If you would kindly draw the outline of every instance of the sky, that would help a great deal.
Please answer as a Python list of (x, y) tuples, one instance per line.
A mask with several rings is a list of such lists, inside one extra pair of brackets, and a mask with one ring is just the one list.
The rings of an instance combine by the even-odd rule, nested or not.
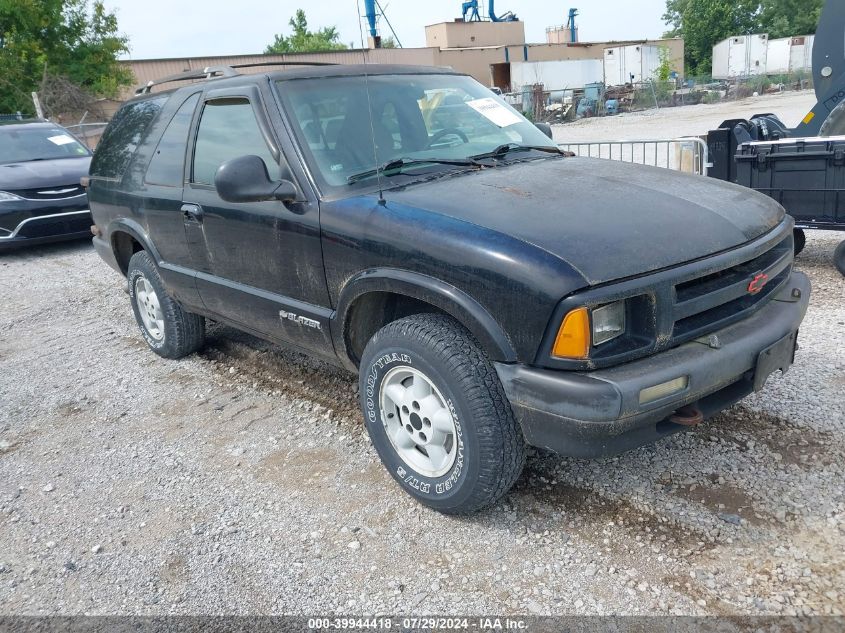
[[(317, 0), (312, 2), (248, 0), (104, 0), (106, 7), (116, 12), (120, 30), (130, 38), (131, 53), (124, 57), (133, 59), (248, 54), (261, 53), (277, 33), (290, 34), (288, 22), (298, 8), (304, 8), (311, 31), (323, 26), (337, 26), (344, 43), (360, 47), (359, 21), (356, 0)], [(525, 23), (528, 42), (544, 42), (546, 27), (565, 23), (570, 6), (579, 8), (578, 24), (582, 41), (600, 41), (659, 37), (667, 29), (661, 18), (665, 8), (665, 0), (569, 0), (565, 3), (546, 0), (497, 0), (496, 14), (512, 11)], [(461, 14), (461, 0), (379, 0), (403, 47), (420, 47), (425, 45), (424, 25), (453, 20)], [(380, 24), (382, 36), (391, 34), (383, 19)], [(485, 7), (488, 0), (479, 0)]]

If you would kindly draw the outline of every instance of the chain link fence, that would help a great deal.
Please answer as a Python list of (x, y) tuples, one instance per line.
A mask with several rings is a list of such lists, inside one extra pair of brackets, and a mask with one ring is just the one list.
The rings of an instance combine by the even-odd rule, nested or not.
[(752, 96), (813, 89), (812, 76), (804, 71), (780, 75), (739, 77), (729, 80), (721, 80), (706, 76), (689, 77), (682, 82), (652, 80), (620, 86), (605, 87), (597, 84), (583, 88), (551, 88), (541, 84), (523, 87), (520, 91), (508, 93), (503, 98), (534, 122), (565, 123), (584, 117), (607, 116), (625, 112), (635, 112), (658, 108), (717, 103), (744, 99)]

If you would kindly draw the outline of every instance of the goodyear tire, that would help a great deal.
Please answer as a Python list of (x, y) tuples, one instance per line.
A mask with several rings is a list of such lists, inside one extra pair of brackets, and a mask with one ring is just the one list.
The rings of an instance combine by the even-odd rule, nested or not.
[(447, 514), (468, 514), (493, 504), (503, 497), (518, 479), (525, 462), (524, 438), (493, 366), (469, 332), (452, 319), (442, 315), (424, 314), (401, 319), (382, 328), (367, 345), (360, 366), (360, 397), (366, 425), (374, 446), (386, 468), (404, 490), (424, 505)]
[(834, 254), (834, 263), (838, 271), (845, 277), (845, 241), (842, 241), (837, 247)]
[(129, 263), (127, 277), (129, 295), (136, 321), (147, 344), (157, 355), (170, 359), (178, 359), (193, 353), (202, 347), (205, 337), (205, 320), (201, 316), (184, 311), (167, 293), (158, 270), (153, 260), (146, 251), (140, 251), (132, 256)]

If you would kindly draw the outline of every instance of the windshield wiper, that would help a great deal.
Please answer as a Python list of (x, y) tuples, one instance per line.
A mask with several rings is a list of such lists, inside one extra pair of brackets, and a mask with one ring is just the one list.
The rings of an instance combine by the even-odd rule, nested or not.
[(390, 175), (394, 175), (402, 173), (402, 169), (406, 166), (428, 164), (437, 164), (461, 166), (483, 167), (473, 159), (447, 159), (429, 158), (425, 159), (399, 158), (387, 162), (375, 169), (372, 169), (347, 177), (347, 183), (352, 184), (362, 180), (380, 175), (388, 175), (386, 172), (390, 171), (395, 173)]
[(506, 143), (497, 147), (492, 151), (468, 157), (472, 160), (477, 160), (489, 158), (499, 158), (504, 156), (509, 153), (532, 151), (537, 151), (562, 155), (567, 155), (564, 151), (555, 146), (536, 146), (522, 145), (515, 143)]

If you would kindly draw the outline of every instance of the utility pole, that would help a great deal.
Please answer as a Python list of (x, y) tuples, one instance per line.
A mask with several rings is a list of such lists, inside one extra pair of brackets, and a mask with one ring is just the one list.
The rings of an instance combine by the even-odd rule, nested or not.
[(34, 105), (36, 112), (36, 114), (39, 119), (43, 119), (44, 115), (42, 107), (37, 92), (32, 92), (31, 95)]

